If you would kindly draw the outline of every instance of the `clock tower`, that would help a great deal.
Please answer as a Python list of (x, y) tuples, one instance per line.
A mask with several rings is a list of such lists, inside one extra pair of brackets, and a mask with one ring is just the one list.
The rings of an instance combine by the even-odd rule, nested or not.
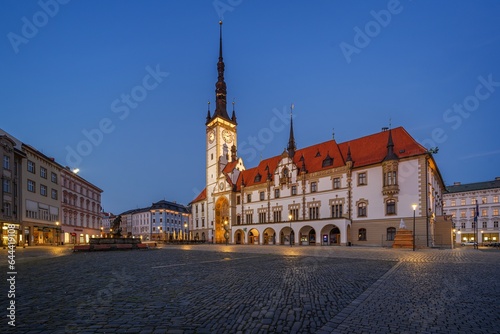
[[(226, 84), (224, 80), (224, 74), (225, 66), (222, 53), (222, 21), (220, 21), (220, 35), (219, 56), (217, 65), (218, 75), (218, 79), (215, 85), (216, 89), (215, 111), (212, 115), (209, 106), (206, 121), (206, 189), (208, 217), (209, 224), (213, 223), (216, 241), (220, 243), (217, 226), (224, 222), (231, 223), (229, 210), (231, 198), (230, 194), (231, 192), (225, 179), (221, 174), (225, 166), (236, 158), (237, 136), (237, 125), (233, 101), (233, 108), (232, 115), (230, 118), (227, 111), (227, 95)], [(220, 206), (224, 207), (222, 211), (215, 208)], [(219, 212), (219, 217), (215, 212)]]

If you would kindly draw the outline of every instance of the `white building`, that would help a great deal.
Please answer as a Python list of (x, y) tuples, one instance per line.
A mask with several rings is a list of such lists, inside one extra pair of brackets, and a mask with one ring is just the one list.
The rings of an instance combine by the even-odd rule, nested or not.
[(131, 213), (132, 217), (132, 237), (140, 238), (144, 241), (149, 241), (151, 237), (151, 214), (148, 207), (141, 209), (136, 209)]
[[(491, 181), (463, 184), (457, 182), (453, 185), (447, 187), (447, 191), (444, 195), (443, 202), (444, 210), (447, 215), (451, 215), (453, 219), (455, 234), (455, 243), (460, 244), (466, 242), (474, 242), (479, 240), (479, 244), (486, 244), (494, 242), (499, 242), (499, 237), (500, 205), (499, 201), (500, 191), (500, 176)], [(478, 210), (477, 220), (478, 224), (477, 229), (475, 229), (475, 224), (476, 206)]]
[[(415, 212), (416, 240), (418, 246), (451, 246), (451, 222), (446, 222), (442, 214), (441, 200), (444, 187), (441, 176), (431, 153), (413, 139), (404, 128), (387, 129), (368, 136), (341, 143), (331, 140), (301, 149), (296, 148), (292, 121), (290, 121), (290, 135), (287, 149), (281, 154), (261, 161), (258, 166), (248, 169), (237, 155), (237, 123), (234, 108), (230, 118), (226, 108), (226, 89), (221, 37), (216, 88), (216, 107), (213, 115), (209, 109), (206, 121), (206, 187), (192, 202), (193, 235), (209, 242), (245, 244), (281, 244), (322, 245), (357, 245), (390, 246), (402, 218), (411, 230)], [(416, 212), (412, 208), (413, 203), (417, 205)]]

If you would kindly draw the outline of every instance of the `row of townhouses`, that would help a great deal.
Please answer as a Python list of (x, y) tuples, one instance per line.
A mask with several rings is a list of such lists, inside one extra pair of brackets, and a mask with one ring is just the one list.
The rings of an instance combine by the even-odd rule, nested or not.
[(15, 230), (15, 237), (18, 245), (54, 245), (62, 243), (70, 243), (74, 244), (87, 243), (92, 236), (99, 236), (101, 224), (101, 198), (102, 190), (78, 175), (70, 169), (59, 164), (52, 158), (47, 156), (28, 144), (22, 142), (0, 128), (0, 149), (3, 161), (1, 170), (2, 186), (0, 195), (2, 203), (0, 218), (0, 224), (2, 228), (2, 245), (7, 245), (8, 230)]
[(126, 211), (117, 216), (109, 213), (103, 213), (103, 236), (111, 236), (113, 232), (113, 224), (116, 219), (120, 220), (121, 235), (127, 237), (140, 238), (144, 241), (162, 241), (185, 240), (192, 240), (193, 238), (190, 232), (190, 211), (189, 207), (173, 202), (162, 200), (151, 204), (150, 207), (134, 209)]

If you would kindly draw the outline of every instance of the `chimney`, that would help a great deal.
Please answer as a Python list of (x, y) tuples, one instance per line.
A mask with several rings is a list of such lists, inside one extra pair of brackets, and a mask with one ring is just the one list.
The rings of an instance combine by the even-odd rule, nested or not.
[(382, 129), (382, 132), (385, 132), (390, 128), (386, 127), (382, 127), (381, 131)]

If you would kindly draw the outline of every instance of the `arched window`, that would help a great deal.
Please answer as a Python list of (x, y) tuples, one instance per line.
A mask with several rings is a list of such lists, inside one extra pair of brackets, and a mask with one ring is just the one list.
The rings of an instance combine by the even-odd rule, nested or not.
[(359, 228), (358, 235), (358, 240), (361, 241), (366, 241), (366, 230), (365, 228), (361, 228), (360, 230)]
[(396, 228), (394, 227), (391, 227), (387, 228), (387, 241), (394, 241), (395, 236), (396, 232)]

